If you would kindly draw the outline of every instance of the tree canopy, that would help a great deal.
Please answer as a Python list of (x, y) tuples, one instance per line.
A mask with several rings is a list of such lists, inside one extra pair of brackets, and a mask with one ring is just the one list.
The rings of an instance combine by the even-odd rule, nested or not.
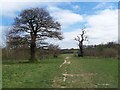
[(61, 26), (59, 22), (55, 21), (53, 17), (51, 17), (49, 13), (46, 9), (42, 8), (33, 8), (31, 9), (27, 9), (22, 11), (19, 15), (19, 16), (16, 17), (8, 35), (8, 45), (12, 48), (21, 47), (25, 46), (30, 47), (31, 51), (31, 55), (30, 60), (34, 61), (36, 59), (35, 56), (35, 48), (38, 47), (42, 47), (46, 44), (48, 43), (44, 41), (48, 38), (56, 38), (60, 40), (62, 40), (63, 39), (61, 31)]

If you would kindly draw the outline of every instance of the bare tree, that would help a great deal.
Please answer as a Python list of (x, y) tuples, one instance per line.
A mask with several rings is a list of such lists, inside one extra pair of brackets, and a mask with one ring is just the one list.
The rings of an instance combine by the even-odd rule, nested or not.
[(86, 33), (85, 28), (86, 27), (82, 28), (82, 33), (74, 39), (77, 41), (78, 41), (79, 50), (78, 55), (79, 57), (83, 57), (83, 42), (86, 41), (87, 41), (87, 36), (85, 35)]
[(8, 38), (9, 39), (8, 42), (10, 46), (11, 44), (12, 48), (19, 47), (17, 46), (21, 47), (26, 45), (26, 46), (30, 47), (30, 61), (36, 61), (35, 54), (36, 45), (37, 46), (42, 46), (42, 44), (46, 44), (45, 41), (45, 39), (50, 38), (56, 38), (60, 40), (63, 39), (61, 32), (61, 27), (60, 23), (56, 21), (52, 18), (47, 10), (43, 8), (34, 8), (30, 9), (27, 9), (22, 11), (19, 16), (15, 18), (15, 22), (14, 22), (12, 27), (9, 33)]

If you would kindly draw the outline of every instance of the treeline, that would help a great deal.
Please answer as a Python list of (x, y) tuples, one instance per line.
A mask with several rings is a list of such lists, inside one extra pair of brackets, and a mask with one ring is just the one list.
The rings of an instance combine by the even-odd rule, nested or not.
[[(84, 46), (84, 56), (88, 56), (103, 57), (111, 57), (118, 58), (118, 51), (120, 47), (120, 45), (114, 42), (110, 42), (106, 44), (92, 45)], [(64, 49), (60, 51), (64, 54), (75, 54), (73, 55), (77, 56), (79, 49), (75, 49), (71, 48), (73, 49)]]
[[(114, 42), (110, 42), (106, 44), (92, 45), (84, 46), (84, 56), (88, 56), (101, 57), (109, 57), (118, 58), (118, 51), (120, 47), (120, 45)], [(57, 57), (61, 54), (74, 54), (74, 56), (77, 56), (79, 49), (73, 49), (75, 48), (69, 49), (60, 49), (58, 45), (54, 45), (52, 44), (50, 45), (46, 48), (37, 48), (36, 51), (36, 58), (39, 60), (44, 60), (45, 58), (54, 57), (56, 58)], [(28, 60), (30, 57), (30, 50), (27, 46), (27, 48), (25, 47), (21, 47), (12, 49), (7, 47), (3, 48), (2, 49), (2, 59), (5, 60)]]
[[(14, 48), (4, 47), (6, 48), (2, 48), (2, 60), (28, 60), (30, 57), (30, 49), (28, 47), (24, 47)], [(40, 60), (44, 60), (46, 58), (52, 57), (57, 58), (60, 53), (60, 49), (58, 45), (56, 45), (50, 44), (48, 47), (44, 48), (36, 48), (36, 59)]]

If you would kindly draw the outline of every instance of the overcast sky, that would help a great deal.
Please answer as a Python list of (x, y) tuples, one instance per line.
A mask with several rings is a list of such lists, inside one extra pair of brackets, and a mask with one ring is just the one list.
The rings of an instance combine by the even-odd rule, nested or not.
[[(14, 18), (19, 15), (20, 12), (25, 9), (30, 8), (37, 7), (41, 8), (42, 7), (46, 8), (49, 12), (51, 16), (53, 16), (56, 20), (60, 22), (62, 26), (62, 30), (64, 38), (65, 39), (61, 41), (55, 40), (48, 40), (52, 42), (49, 43), (57, 44), (62, 48), (78, 48), (77, 43), (74, 39), (75, 37), (81, 33), (81, 28), (85, 26), (86, 26), (86, 28), (88, 39), (90, 41), (83, 43), (87, 45), (91, 45), (105, 43), (112, 41), (118, 41), (118, 3), (116, 2), (27, 2), (29, 1), (25, 2), (18, 2), (12, 1), (14, 2), (9, 2), (6, 0), (6, 2), (4, 2), (0, 3), (0, 8), (2, 9), (2, 13), (0, 13), (1, 20), (0, 25), (0, 36), (4, 35), (3, 34), (2, 31), (8, 30), (8, 29), (12, 24), (14, 22)], [(4, 39), (2, 38), (1, 38), (2, 40)]]

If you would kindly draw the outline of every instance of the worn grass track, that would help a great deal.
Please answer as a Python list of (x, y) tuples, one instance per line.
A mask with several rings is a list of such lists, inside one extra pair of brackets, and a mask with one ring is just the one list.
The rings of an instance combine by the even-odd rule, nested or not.
[[(55, 77), (56, 82), (53, 85), (53, 87), (64, 88), (75, 88), (73, 87), (80, 88), (114, 88), (118, 87), (118, 75), (117, 77), (118, 73), (118, 65), (117, 67), (118, 63), (116, 59), (116, 61), (113, 59), (96, 58), (92, 58), (88, 57), (90, 58), (84, 57), (86, 58), (79, 58), (73, 57), (70, 59), (71, 63), (70, 65), (67, 65), (61, 68), (62, 72), (61, 76), (57, 77)], [(65, 71), (67, 71), (66, 81), (65, 82), (63, 81), (64, 77)]]
[[(83, 58), (73, 57), (72, 55), (61, 55), (63, 56), (55, 59), (53, 58), (41, 61), (38, 63), (3, 63), (3, 84), (2, 82), (3, 88), (116, 88), (118, 83), (118, 61), (114, 59), (106, 58), (85, 57)], [(59, 67), (63, 62), (66, 56), (72, 57), (70, 59), (71, 62), (70, 65), (63, 65), (60, 69)], [(64, 82), (63, 79), (64, 75), (62, 75), (67, 73), (66, 79)]]

